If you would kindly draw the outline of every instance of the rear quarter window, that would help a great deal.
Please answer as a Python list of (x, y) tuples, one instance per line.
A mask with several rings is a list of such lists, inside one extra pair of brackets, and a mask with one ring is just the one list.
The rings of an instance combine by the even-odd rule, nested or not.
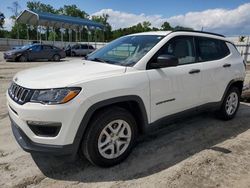
[(208, 61), (217, 60), (225, 57), (230, 54), (230, 52), (227, 46), (225, 41), (214, 39), (202, 37), (198, 37), (197, 40), (198, 59), (198, 61)]

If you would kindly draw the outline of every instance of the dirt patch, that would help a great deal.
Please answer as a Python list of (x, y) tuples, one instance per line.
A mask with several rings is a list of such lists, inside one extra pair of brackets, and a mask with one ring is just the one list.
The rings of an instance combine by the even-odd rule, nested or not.
[(39, 184), (42, 180), (46, 178), (45, 176), (41, 175), (39, 176), (34, 176), (25, 178), (17, 184), (12, 187), (15, 188), (25, 188), (29, 186), (34, 186)]
[(0, 150), (0, 159), (1, 157), (5, 157), (9, 154), (5, 152)]

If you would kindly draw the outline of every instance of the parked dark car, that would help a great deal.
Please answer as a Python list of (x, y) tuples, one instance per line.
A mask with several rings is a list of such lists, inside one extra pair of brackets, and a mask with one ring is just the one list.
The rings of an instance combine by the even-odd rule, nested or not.
[(65, 52), (61, 49), (57, 47), (51, 45), (39, 44), (31, 44), (33, 45), (28, 45), (21, 47), (23, 48), (11, 50), (4, 53), (4, 59), (14, 61), (18, 61), (23, 62), (35, 60), (44, 59), (56, 61), (61, 61), (59, 60), (66, 57), (66, 56)]
[(69, 56), (85, 56), (94, 51), (95, 51), (95, 49), (92, 45), (84, 44), (77, 44), (75, 45), (71, 46), (73, 47), (68, 46), (65, 50), (66, 55)]

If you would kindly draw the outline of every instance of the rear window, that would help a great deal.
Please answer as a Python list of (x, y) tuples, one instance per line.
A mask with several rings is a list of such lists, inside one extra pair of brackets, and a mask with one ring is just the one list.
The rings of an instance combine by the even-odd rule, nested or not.
[(225, 42), (220, 40), (213, 39), (202, 37), (198, 37), (197, 43), (198, 55), (198, 60), (201, 61), (208, 61), (217, 60), (225, 57), (230, 54), (230, 52)]

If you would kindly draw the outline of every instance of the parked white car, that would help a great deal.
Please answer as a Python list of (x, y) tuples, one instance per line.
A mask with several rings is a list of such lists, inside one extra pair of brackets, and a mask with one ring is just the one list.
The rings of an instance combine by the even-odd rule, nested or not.
[(78, 153), (85, 155), (88, 160), (94, 164), (104, 167), (112, 166), (121, 162), (128, 156), (136, 142), (137, 136), (168, 120), (186, 115), (190, 116), (190, 112), (205, 109), (216, 111), (217, 115), (225, 120), (232, 119), (237, 112), (245, 74), (245, 68), (243, 60), (233, 44), (224, 37), (220, 35), (210, 33), (190, 31), (167, 31), (165, 32), (149, 32), (129, 35), (120, 38), (112, 42), (88, 56), (86, 60), (79, 60), (47, 65), (19, 72), (14, 77), (11, 85), (7, 92), (8, 108), (14, 135), (17, 141), (24, 150), (30, 152), (40, 152), (57, 155), (74, 155)]
[(71, 52), (71, 56), (85, 56), (93, 52), (94, 50), (95, 52), (95, 48), (91, 45), (85, 44), (77, 44), (73, 46), (72, 45)]

